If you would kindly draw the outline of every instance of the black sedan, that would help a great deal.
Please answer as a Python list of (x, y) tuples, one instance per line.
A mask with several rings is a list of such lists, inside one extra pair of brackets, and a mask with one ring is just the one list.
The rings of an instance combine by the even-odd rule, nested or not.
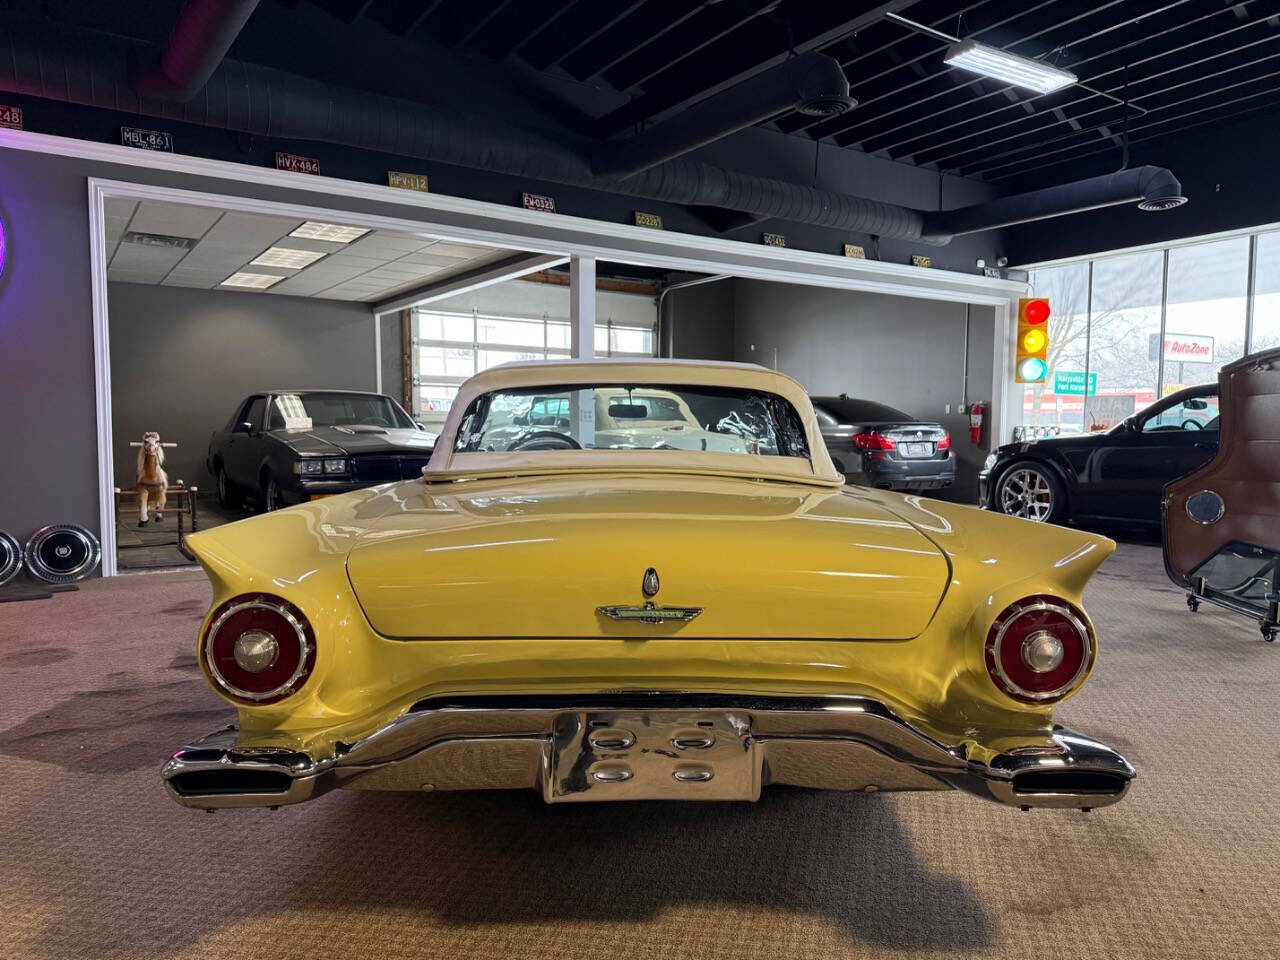
[(1200, 467), (1214, 457), (1218, 444), (1218, 386), (1212, 384), (1183, 389), (1131, 416), (1105, 432), (1073, 436), (1061, 436), (1000, 446), (987, 460), (980, 475), (980, 503), (984, 507), (1038, 522), (1116, 521), (1160, 524), (1163, 487), (1169, 482)]
[(811, 397), (824, 440), (835, 464), (850, 482), (883, 488), (915, 491), (937, 489), (951, 485), (955, 477), (955, 457), (949, 433), (938, 423), (920, 421), (903, 412), (876, 402), (851, 398), (843, 394), (837, 397)]
[(212, 434), (206, 462), (216, 481), (220, 504), (227, 507), (239, 505), (247, 495), (268, 510), (386, 482), (417, 477), (430, 458), (436, 437), (414, 422), (397, 402), (381, 394), (344, 391), (275, 390), (252, 395), (241, 403), (225, 428)]

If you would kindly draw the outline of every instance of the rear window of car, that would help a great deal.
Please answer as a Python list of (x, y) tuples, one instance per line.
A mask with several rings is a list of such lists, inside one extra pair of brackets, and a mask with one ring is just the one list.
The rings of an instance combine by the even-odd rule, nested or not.
[(848, 398), (813, 398), (814, 407), (825, 411), (839, 423), (846, 424), (872, 422), (912, 422), (915, 418), (901, 411), (873, 401)]
[(458, 429), (454, 450), (462, 453), (573, 450), (674, 450), (809, 458), (810, 454), (803, 420), (793, 406), (780, 396), (751, 390), (674, 384), (600, 384), (492, 391), (478, 396), (469, 406)]

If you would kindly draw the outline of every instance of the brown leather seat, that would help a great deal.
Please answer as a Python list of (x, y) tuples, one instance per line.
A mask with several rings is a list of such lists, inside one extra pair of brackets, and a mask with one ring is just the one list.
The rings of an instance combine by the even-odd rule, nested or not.
[[(1194, 589), (1210, 559), (1231, 546), (1237, 574), (1250, 566), (1265, 577), (1270, 566), (1271, 587), (1256, 584), (1246, 605), (1265, 618), (1269, 601), (1274, 610), (1275, 558), (1280, 555), (1280, 348), (1250, 355), (1223, 368), (1219, 376), (1220, 440), (1217, 454), (1207, 465), (1166, 485), (1164, 493), (1164, 544), (1166, 569), (1176, 584)], [(1226, 589), (1226, 582), (1208, 585)]]

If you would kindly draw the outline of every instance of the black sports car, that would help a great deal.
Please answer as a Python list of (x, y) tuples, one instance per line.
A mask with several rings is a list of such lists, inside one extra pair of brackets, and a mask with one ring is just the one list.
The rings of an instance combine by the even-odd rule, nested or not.
[(823, 437), (833, 461), (849, 481), (876, 487), (907, 490), (928, 490), (951, 486), (955, 477), (955, 457), (949, 433), (938, 423), (920, 421), (903, 412), (876, 402), (851, 398), (842, 393), (839, 397), (811, 397)]
[(436, 438), (414, 422), (395, 400), (380, 394), (345, 391), (274, 390), (252, 395), (241, 403), (225, 428), (212, 434), (206, 462), (216, 481), (219, 499), (222, 506), (237, 506), (247, 494), (269, 510), (317, 497), (346, 492), (380, 483), (417, 477), (430, 458)]
[(988, 457), (980, 476), (980, 504), (987, 508), (1038, 522), (1064, 523), (1073, 520), (1133, 521), (1154, 524), (1161, 522), (1162, 491), (1166, 483), (1200, 467), (1214, 457), (1218, 444), (1218, 385), (1212, 384), (1186, 388), (1168, 396), (1103, 432), (1073, 436), (1061, 436), (1004, 445)]

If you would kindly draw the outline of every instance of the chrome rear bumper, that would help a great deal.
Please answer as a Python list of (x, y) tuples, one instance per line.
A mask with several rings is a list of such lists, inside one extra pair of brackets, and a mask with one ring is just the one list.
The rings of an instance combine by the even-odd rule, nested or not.
[(303, 802), (336, 787), (379, 790), (537, 789), (549, 803), (638, 799), (757, 800), (764, 785), (785, 784), (824, 789), (873, 791), (959, 789), (1000, 803), (1021, 807), (1094, 808), (1121, 800), (1135, 774), (1133, 767), (1113, 749), (1061, 727), (1008, 743), (986, 763), (974, 758), (964, 744), (949, 747), (905, 722), (879, 701), (865, 698), (759, 698), (657, 693), (579, 697), (470, 698), (421, 702), (387, 726), (322, 758), (271, 746), (240, 747), (238, 731), (230, 727), (176, 752), (161, 773), (171, 796), (182, 805), (202, 809), (273, 806)]

